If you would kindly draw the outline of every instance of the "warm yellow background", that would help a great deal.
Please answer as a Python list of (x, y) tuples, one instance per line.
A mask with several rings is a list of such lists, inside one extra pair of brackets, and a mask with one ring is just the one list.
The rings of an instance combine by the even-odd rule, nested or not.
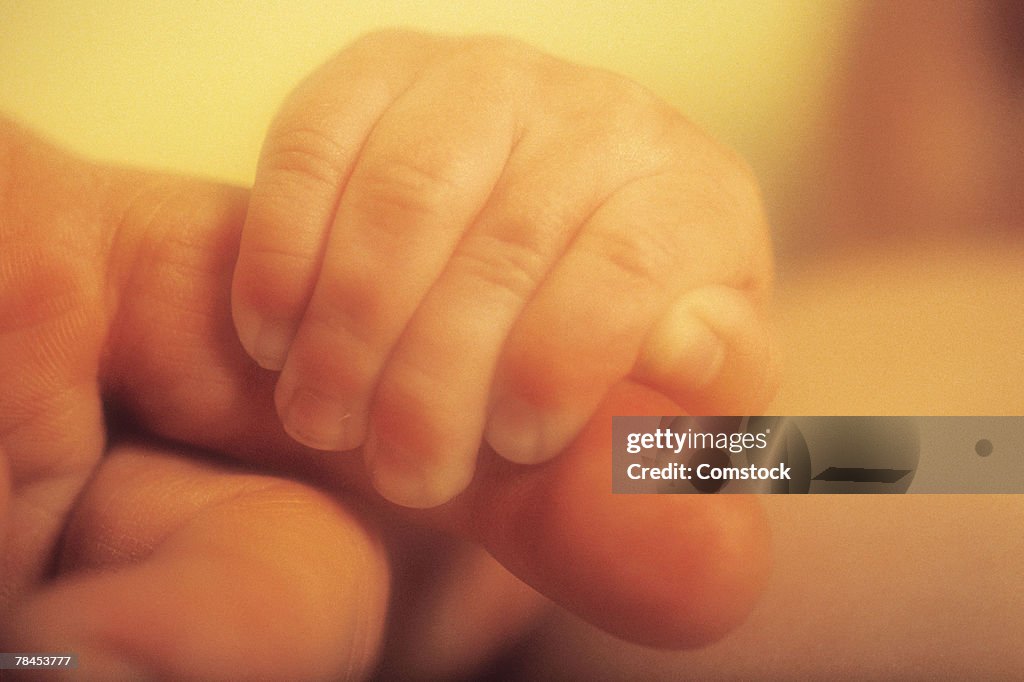
[(88, 2), (61, 0), (0, 0), (0, 109), (82, 152), (108, 159), (211, 176), (240, 183), (250, 183), (264, 129), (286, 92), (306, 73), (352, 39), (370, 29), (398, 25), (442, 32), (487, 32), (512, 34), (564, 58), (617, 70), (645, 84), (749, 157), (769, 187), (783, 181), (822, 100), (823, 87), (844, 38), (850, 4), (845, 0), (651, 0), (644, 2), (549, 0), (534, 3), (491, 0), (464, 3), (348, 0), (335, 2), (192, 2), (176, 0)]

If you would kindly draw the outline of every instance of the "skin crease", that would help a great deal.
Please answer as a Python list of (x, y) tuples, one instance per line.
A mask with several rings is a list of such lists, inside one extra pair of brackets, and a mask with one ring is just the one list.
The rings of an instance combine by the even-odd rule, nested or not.
[[(387, 525), (422, 524), (483, 545), (513, 572), (551, 598), (619, 635), (662, 646), (690, 646), (716, 638), (745, 618), (767, 576), (767, 527), (757, 502), (740, 496), (706, 500), (611, 497), (606, 464), (608, 414), (676, 412), (679, 408), (649, 389), (625, 384), (614, 389), (589, 427), (557, 460), (537, 468), (519, 467), (484, 452), (479, 474), (467, 492), (438, 509), (401, 510), (380, 502), (356, 456), (318, 453), (297, 445), (279, 426), (272, 399), (274, 374), (255, 367), (238, 344), (231, 322), (229, 290), (247, 195), (239, 188), (97, 165), (71, 157), (6, 122), (0, 128), (4, 171), (0, 233), (0, 321), (0, 445), (11, 489), (3, 520), (2, 643), (4, 650), (76, 647), (96, 677), (142, 671), (162, 677), (249, 676), (279, 670), (303, 677), (361, 676), (375, 664), (387, 609)], [(282, 613), (313, 630), (266, 629), (253, 636), (252, 621), (269, 622)], [(277, 661), (250, 654), (286, 651)]]

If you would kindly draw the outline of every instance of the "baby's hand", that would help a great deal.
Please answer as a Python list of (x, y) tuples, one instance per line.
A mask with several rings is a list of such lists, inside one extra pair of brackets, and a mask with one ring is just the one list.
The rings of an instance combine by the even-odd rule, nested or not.
[(414, 507), (444, 503), (468, 485), (482, 439), (511, 461), (539, 462), (563, 449), (587, 420), (609, 387), (627, 377), (650, 384), (693, 413), (744, 413), (761, 406), (770, 393), (772, 365), (766, 334), (758, 312), (770, 281), (770, 251), (758, 190), (745, 166), (644, 89), (613, 74), (563, 63), (516, 42), (494, 38), (440, 38), (399, 31), (364, 37), (317, 70), (292, 94), (268, 134), (256, 178), (233, 282), (233, 315), (242, 344), (262, 367), (281, 371), (276, 390), (277, 410), (289, 435), (312, 448), (341, 451), (363, 445), (376, 487), (387, 499)]

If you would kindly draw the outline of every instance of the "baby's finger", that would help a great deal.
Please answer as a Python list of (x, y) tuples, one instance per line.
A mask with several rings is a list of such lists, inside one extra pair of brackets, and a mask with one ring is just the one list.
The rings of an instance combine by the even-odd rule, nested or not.
[[(694, 181), (701, 175), (667, 173), (638, 181), (618, 191), (590, 220), (515, 325), (500, 364), (485, 438), (500, 454), (519, 462), (538, 462), (565, 448), (611, 386), (631, 374), (655, 323), (667, 313), (673, 301), (689, 290), (718, 282), (737, 288), (759, 289), (767, 285), (768, 262), (759, 200), (743, 186), (723, 188), (724, 180), (702, 188)], [(716, 379), (711, 374), (724, 346), (708, 336), (690, 348), (688, 358), (677, 357), (672, 369), (680, 375), (665, 376), (646, 364), (644, 378), (677, 393), (691, 395)]]
[(779, 363), (775, 346), (763, 315), (749, 293), (718, 285), (711, 285), (688, 292), (676, 301), (657, 323), (642, 346), (632, 377), (660, 391), (681, 405), (688, 415), (747, 415), (761, 413), (773, 396), (778, 383)]
[(24, 602), (4, 625), (5, 647), (77, 653), (79, 672), (89, 679), (333, 679), (359, 676), (371, 670), (382, 637), (388, 590), (388, 570), (382, 549), (359, 521), (326, 496), (300, 484), (263, 476), (227, 471), (176, 453), (135, 446), (118, 448), (104, 462), (66, 532), (60, 578)]
[(313, 73), (291, 94), (269, 130), (257, 170), (232, 285), (232, 311), (239, 338), (249, 355), (265, 368), (280, 370), (304, 310), (312, 293), (325, 242), (338, 199), (369, 131), (393, 100), (408, 87), (419, 67), (418, 50), (427, 37), (409, 34), (407, 41), (396, 41), (384, 59), (378, 46), (371, 38), (359, 41)]
[(290, 349), (274, 397), (287, 432), (303, 444), (323, 450), (344, 450), (359, 446), (364, 440), (371, 400), (382, 367), (419, 304), (445, 266), (463, 233), (481, 210), (503, 170), (516, 138), (516, 112), (503, 102), (508, 93), (500, 80), (470, 92), (453, 93), (446, 87), (460, 68), (469, 75), (483, 66), (466, 54), (443, 62), (445, 69), (425, 67), (422, 76), (384, 114), (368, 138), (339, 202), (313, 294)]

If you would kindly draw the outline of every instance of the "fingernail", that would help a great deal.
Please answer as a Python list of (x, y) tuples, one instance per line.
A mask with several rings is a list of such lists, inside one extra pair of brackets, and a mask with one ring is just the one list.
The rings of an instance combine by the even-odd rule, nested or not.
[(291, 345), (293, 334), (290, 325), (266, 321), (259, 324), (258, 331), (253, 341), (251, 353), (254, 360), (262, 367), (269, 370), (280, 371), (284, 366), (288, 351)]
[(413, 508), (429, 508), (444, 504), (463, 491), (471, 482), (473, 471), (471, 467), (467, 471), (458, 465), (462, 460), (456, 456), (444, 464), (424, 466), (423, 457), (389, 443), (384, 443), (371, 431), (367, 438), (364, 451), (367, 459), (374, 487), (383, 497), (396, 504)]
[(536, 463), (547, 458), (543, 449), (541, 419), (536, 407), (518, 398), (510, 396), (498, 401), (491, 413), (484, 435), (486, 441), (498, 454), (511, 461), (525, 464)]
[(354, 416), (341, 405), (317, 392), (300, 386), (292, 392), (282, 416), (282, 422), (287, 433), (297, 441), (309, 447), (320, 450), (343, 450), (352, 447), (346, 441), (350, 439), (350, 433), (354, 426)]
[(646, 342), (641, 360), (647, 373), (655, 377), (672, 376), (674, 383), (680, 383), (698, 390), (707, 386), (718, 376), (725, 360), (726, 352), (724, 345), (718, 336), (704, 321), (689, 311), (682, 311), (662, 321), (655, 333)]

